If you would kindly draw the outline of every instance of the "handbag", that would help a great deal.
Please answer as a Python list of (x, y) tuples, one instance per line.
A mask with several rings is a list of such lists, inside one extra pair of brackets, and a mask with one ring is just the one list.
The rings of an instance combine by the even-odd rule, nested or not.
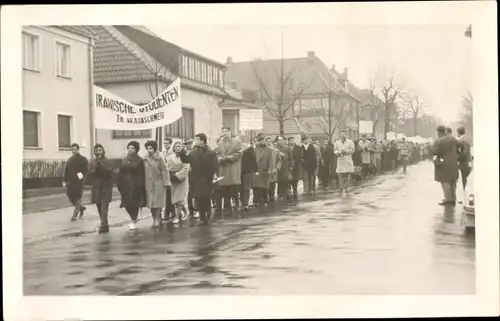
[(178, 177), (176, 176), (177, 172), (178, 171), (169, 171), (170, 177), (170, 181), (173, 183), (180, 183), (180, 181)]

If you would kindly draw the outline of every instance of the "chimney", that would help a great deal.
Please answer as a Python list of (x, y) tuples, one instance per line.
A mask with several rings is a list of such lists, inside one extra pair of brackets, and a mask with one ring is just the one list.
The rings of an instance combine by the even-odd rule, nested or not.
[(226, 61), (226, 65), (231, 65), (233, 62), (233, 58), (229, 56), (230, 57), (227, 57)]
[(335, 64), (332, 64), (331, 70), (332, 72), (336, 72), (336, 68)]
[(309, 58), (314, 58), (315, 56), (315, 52), (313, 51), (308, 51), (307, 56)]
[(348, 79), (348, 69), (346, 66), (344, 69), (344, 77), (347, 81)]

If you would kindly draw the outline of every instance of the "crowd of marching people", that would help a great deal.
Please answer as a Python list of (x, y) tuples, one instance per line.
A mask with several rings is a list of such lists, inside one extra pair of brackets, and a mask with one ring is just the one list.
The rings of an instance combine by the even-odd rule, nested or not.
[(246, 135), (233, 136), (230, 128), (225, 127), (216, 144), (212, 147), (208, 145), (207, 136), (201, 133), (190, 139), (173, 142), (170, 138), (165, 139), (164, 151), (160, 152), (156, 141), (145, 142), (145, 157), (138, 156), (142, 146), (136, 141), (130, 141), (127, 146), (127, 155), (118, 169), (114, 169), (101, 144), (94, 145), (94, 157), (89, 164), (85, 157), (79, 154), (78, 144), (72, 144), (73, 155), (68, 161), (65, 172), (64, 183), (67, 188), (67, 195), (75, 208), (71, 220), (82, 218), (85, 208), (81, 203), (84, 178), (91, 181), (91, 202), (96, 204), (101, 221), (99, 233), (109, 232), (108, 213), (114, 179), (121, 195), (121, 206), (129, 214), (131, 221), (129, 227), (132, 231), (137, 228), (136, 224), (141, 207), (150, 209), (154, 228), (158, 228), (162, 223), (179, 224), (187, 220), (199, 220), (198, 225), (209, 225), (215, 218), (222, 219), (232, 215), (244, 216), (252, 207), (265, 208), (277, 202), (292, 202), (298, 200), (298, 185), (302, 182), (304, 196), (314, 195), (319, 191), (339, 190), (342, 194), (349, 193), (350, 182), (402, 167), (405, 173), (407, 165), (431, 157), (430, 145), (415, 144), (404, 139), (389, 142), (377, 140), (365, 135), (354, 141), (348, 138), (346, 131), (341, 131), (339, 140), (334, 141), (313, 142), (310, 136), (302, 135), (300, 143), (293, 137), (272, 137), (259, 134), (251, 142)]

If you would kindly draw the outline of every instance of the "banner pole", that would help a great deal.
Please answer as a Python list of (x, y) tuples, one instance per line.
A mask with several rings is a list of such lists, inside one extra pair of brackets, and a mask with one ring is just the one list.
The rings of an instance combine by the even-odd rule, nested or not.
[(90, 100), (89, 101), (89, 115), (90, 137), (90, 144), (89, 148), (90, 158), (92, 159), (94, 158), (93, 147), (96, 142), (97, 132), (97, 128), (95, 127), (94, 98), (94, 90), (93, 59), (93, 55), (94, 39), (91, 37), (88, 48), (89, 58), (89, 87), (90, 85), (89, 96)]

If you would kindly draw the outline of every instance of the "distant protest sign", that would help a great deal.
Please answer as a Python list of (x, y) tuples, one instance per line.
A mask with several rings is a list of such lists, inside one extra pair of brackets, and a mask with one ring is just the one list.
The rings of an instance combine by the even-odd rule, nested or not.
[(124, 130), (138, 130), (151, 129), (170, 124), (182, 117), (181, 90), (179, 77), (161, 93), (146, 105), (138, 106), (131, 103), (121, 98), (102, 88), (94, 86), (95, 127), (101, 129)]
[(263, 128), (263, 118), (262, 109), (243, 109), (239, 111), (240, 121), (240, 130), (262, 130)]
[(373, 128), (373, 121), (359, 121), (359, 133), (362, 134), (372, 134)]

